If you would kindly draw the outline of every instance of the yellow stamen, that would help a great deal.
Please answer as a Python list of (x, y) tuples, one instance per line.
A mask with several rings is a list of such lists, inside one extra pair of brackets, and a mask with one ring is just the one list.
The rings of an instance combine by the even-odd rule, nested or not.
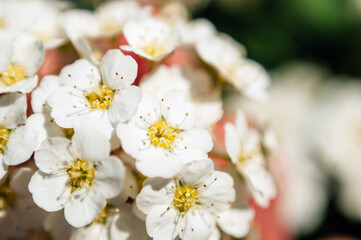
[(107, 204), (106, 203), (102, 211), (98, 216), (93, 222), (99, 223), (102, 224), (106, 225), (105, 224), (107, 223), (108, 215), (110, 210), (110, 206)]
[(142, 50), (147, 54), (153, 57), (157, 57), (166, 53), (166, 49), (162, 46), (164, 45), (162, 44), (157, 41), (153, 40), (142, 47)]
[(73, 163), (69, 169), (67, 169), (68, 176), (70, 177), (71, 187), (71, 193), (72, 193), (79, 188), (87, 187), (91, 186), (94, 178), (94, 167), (84, 160), (76, 159)]
[(23, 68), (18, 65), (14, 64), (9, 64), (1, 74), (0, 72), (0, 81), (6, 85), (6, 86), (10, 86), (20, 81), (25, 78), (25, 72)]
[(3, 153), (4, 151), (9, 138), (11, 130), (9, 129), (7, 129), (2, 126), (0, 126), (0, 152)]
[(161, 147), (166, 149), (168, 150), (172, 150), (172, 146), (174, 141), (178, 135), (183, 131), (179, 129), (177, 129), (169, 125), (164, 118), (165, 117), (161, 117), (159, 121), (153, 124), (148, 130), (148, 136), (149, 134), (151, 144), (152, 144), (157, 147)]
[(115, 91), (105, 85), (100, 85), (95, 87), (94, 87), (90, 93), (86, 93), (84, 94), (86, 98), (87, 98), (92, 109), (107, 109), (109, 108), (114, 96)]
[(175, 194), (174, 193), (173, 203), (174, 205), (183, 216), (186, 212), (186, 211), (195, 206), (200, 204), (198, 200), (198, 195), (197, 188), (190, 186), (184, 186), (181, 184), (180, 186), (176, 187)]

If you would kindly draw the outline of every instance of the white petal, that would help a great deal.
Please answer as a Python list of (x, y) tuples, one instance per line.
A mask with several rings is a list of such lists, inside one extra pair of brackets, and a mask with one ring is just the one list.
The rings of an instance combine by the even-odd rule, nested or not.
[(34, 129), (38, 134), (39, 140), (38, 139), (39, 144), (49, 137), (65, 137), (65, 133), (63, 129), (60, 127), (51, 119), (50, 114), (50, 109), (46, 108), (48, 109), (44, 109), (42, 113), (35, 113), (30, 116), (27, 120), (26, 124)]
[(89, 188), (89, 190), (81, 189), (74, 192), (69, 202), (65, 205), (64, 212), (66, 220), (73, 226), (79, 228), (77, 227), (82, 227), (92, 222), (101, 212), (104, 206), (105, 202), (105, 198), (98, 192), (97, 192), (95, 188)]
[(218, 171), (214, 171), (214, 172), (207, 182), (205, 182), (206, 187), (202, 188), (205, 190), (199, 192), (199, 198), (200, 198), (204, 208), (206, 208), (210, 211), (215, 212), (220, 212), (229, 209), (233, 201), (235, 201), (235, 190), (233, 186), (234, 184), (232, 177), (228, 174), (223, 172)]
[(249, 160), (244, 168), (242, 172), (248, 181), (246, 182), (249, 184), (251, 192), (254, 198), (258, 205), (264, 208), (268, 207), (271, 199), (275, 197), (277, 192), (275, 184), (271, 174), (268, 171), (262, 163), (265, 160), (260, 156)]
[(180, 231), (180, 227), (179, 220), (181, 218), (179, 213), (173, 207), (168, 210), (166, 205), (159, 205), (161, 206), (154, 207), (147, 216), (146, 221), (146, 227), (148, 235), (152, 237), (157, 240), (166, 240), (173, 239), (177, 236)]
[(109, 111), (94, 110), (82, 115), (77, 119), (76, 120), (74, 124), (74, 131), (79, 131), (79, 129), (86, 128), (92, 131), (96, 131), (102, 133), (107, 139), (111, 139), (112, 136), (114, 136), (114, 128), (109, 119), (108, 115)]
[(70, 145), (70, 140), (63, 138), (49, 138), (45, 140), (35, 152), (34, 159), (35, 159), (35, 163), (40, 170), (46, 173), (50, 173), (58, 170), (65, 167), (69, 166), (73, 158), (68, 149)]
[(182, 222), (182, 227), (184, 230), (180, 233), (180, 237), (183, 239), (191, 240), (206, 239), (211, 235), (216, 227), (216, 218), (214, 215), (207, 211), (206, 211), (191, 210), (186, 213), (185, 218)]
[(77, 86), (75, 87), (84, 90), (88, 90), (92, 86), (96, 86), (100, 83), (101, 79), (100, 72), (99, 74), (99, 69), (87, 60), (85, 59), (81, 59), (76, 61), (72, 64), (67, 66), (62, 69), (59, 76), (60, 80), (60, 84), (72, 87)]
[(180, 135), (179, 138), (184, 138), (178, 143), (176, 143), (176, 147), (174, 151), (179, 156), (184, 159), (184, 162), (188, 161), (205, 159), (208, 157), (207, 154), (213, 147), (212, 137), (209, 132), (203, 129), (197, 128), (193, 128), (188, 130), (187, 130)]
[(194, 186), (198, 186), (204, 184), (206, 180), (210, 178), (214, 170), (214, 166), (213, 161), (209, 159), (207, 159), (203, 160), (193, 161), (185, 165), (182, 169), (179, 174), (181, 178), (183, 184)]
[(49, 75), (43, 78), (40, 83), (38, 88), (37, 88), (32, 92), (31, 99), (31, 104), (32, 108), (35, 113), (42, 112), (43, 108), (44, 108), (43, 104), (46, 104), (46, 101), (53, 91), (59, 87), (59, 76)]
[(95, 161), (101, 161), (108, 157), (110, 153), (110, 144), (106, 137), (100, 132), (95, 130), (89, 130), (86, 128), (82, 128), (75, 132), (72, 138), (71, 150), (84, 160)]
[(171, 192), (170, 189), (174, 188), (175, 183), (172, 180), (160, 178), (149, 178), (144, 181), (142, 190), (139, 194), (136, 199), (136, 203), (139, 210), (146, 214), (147, 214), (155, 207), (159, 205), (166, 206), (164, 209), (166, 210), (168, 205), (169, 206), (172, 204), (174, 193)]
[(242, 144), (242, 143), (239, 138), (240, 138), (237, 132), (237, 128), (231, 123), (226, 123), (225, 126), (225, 142), (226, 150), (231, 159), (233, 163), (236, 163), (238, 160)]
[(141, 91), (138, 87), (134, 86), (129, 86), (128, 88), (122, 89), (116, 92), (116, 93), (109, 109), (109, 117), (111, 121), (111, 122), (116, 123), (120, 121), (125, 122), (131, 119), (135, 113), (137, 109), (138, 105), (142, 98)]
[(245, 237), (248, 233), (250, 228), (250, 225), (253, 219), (255, 214), (253, 209), (247, 208), (249, 209), (235, 208), (232, 205), (232, 208), (226, 211), (219, 214), (217, 219), (219, 225), (222, 230), (223, 231), (233, 237), (237, 238), (241, 238)]
[(38, 76), (36, 75), (32, 75), (32, 76), (25, 78), (9, 86), (2, 86), (0, 90), (0, 93), (15, 92), (29, 93), (30, 92), (35, 88), (38, 82)]
[(136, 112), (132, 120), (135, 124), (141, 128), (146, 128), (150, 126), (149, 123), (153, 123), (153, 122), (157, 121), (160, 114), (160, 103), (158, 99), (154, 98), (154, 96), (150, 93), (146, 91), (142, 91), (142, 99), (139, 104)]
[(183, 165), (187, 160), (181, 157), (174, 153), (170, 153), (166, 150), (162, 148), (157, 148), (151, 145), (148, 149), (144, 150), (139, 150), (140, 154), (136, 159), (139, 161), (136, 161), (136, 168), (144, 175), (148, 177), (156, 177), (171, 178), (175, 176), (181, 169)]
[(130, 56), (126, 56), (118, 49), (114, 49), (106, 52), (106, 53), (102, 59), (101, 66), (101, 70), (104, 84), (110, 87), (115, 90), (118, 89), (126, 88), (131, 85), (134, 81), (137, 75), (138, 67), (136, 61)]
[(27, 108), (26, 97), (24, 94), (16, 93), (10, 93), (8, 94), (4, 94), (0, 96), (0, 119), (1, 125), (5, 126), (7, 128), (11, 129), (15, 128), (18, 124), (24, 123), (26, 118), (26, 110)]
[(120, 159), (114, 156), (110, 156), (107, 158), (105, 158), (98, 162), (95, 174), (95, 177), (93, 182), (95, 187), (98, 188), (98, 192), (104, 197), (108, 199), (114, 197), (119, 194), (121, 189), (122, 189), (125, 175), (125, 170), (123, 164)]
[(25, 125), (17, 128), (11, 133), (4, 152), (4, 158), (3, 160), (5, 164), (10, 165), (16, 165), (24, 162), (28, 160), (31, 156), (33, 152), (39, 144), (39, 140), (37, 132), (29, 126)]
[(27, 76), (30, 76), (36, 73), (40, 66), (44, 56), (45, 50), (42, 42), (29, 35), (22, 34), (14, 41), (14, 52), (13, 61), (20, 64), (25, 70)]
[(64, 128), (73, 128), (76, 120), (86, 114), (90, 113), (90, 108), (88, 103), (82, 92), (72, 87), (60, 87), (54, 91), (52, 95), (48, 99), (48, 103), (51, 108), (52, 106), (51, 116), (55, 121), (58, 125)]
[(191, 103), (186, 100), (187, 98), (186, 93), (180, 90), (174, 90), (169, 92), (165, 95), (163, 97), (161, 112), (168, 122), (173, 126), (185, 130), (194, 127), (196, 120), (196, 113), (194, 107)]
[(10, 63), (13, 53), (13, 46), (11, 42), (7, 39), (4, 37), (0, 37), (0, 50), (1, 54), (0, 61), (0, 72), (2, 72)]
[(70, 188), (66, 188), (68, 177), (66, 174), (62, 175), (50, 175), (37, 171), (32, 177), (29, 183), (29, 190), (32, 194), (34, 202), (41, 208), (45, 210), (50, 212), (57, 211), (63, 208), (65, 203), (69, 200)]

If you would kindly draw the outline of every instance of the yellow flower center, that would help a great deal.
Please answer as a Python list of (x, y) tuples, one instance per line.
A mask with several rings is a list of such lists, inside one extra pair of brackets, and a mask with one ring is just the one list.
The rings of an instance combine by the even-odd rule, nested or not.
[(98, 223), (103, 224), (105, 225), (107, 221), (109, 212), (110, 210), (110, 206), (107, 204), (106, 203), (102, 211), (98, 216), (93, 222), (94, 222)]
[(0, 188), (0, 218), (5, 217), (6, 215), (6, 208), (13, 206), (16, 200), (16, 196), (14, 192), (6, 185), (1, 185)]
[(190, 186), (183, 186), (181, 183), (180, 186), (176, 187), (175, 194), (174, 193), (173, 203), (174, 205), (183, 216), (186, 212), (186, 211), (195, 206), (200, 204), (198, 200), (198, 195), (197, 188)]
[(86, 93), (84, 94), (86, 98), (87, 98), (92, 109), (107, 109), (109, 108), (114, 96), (114, 90), (105, 85), (100, 85), (95, 87), (94, 87), (90, 93)]
[(164, 45), (162, 44), (157, 41), (153, 40), (142, 47), (142, 49), (146, 54), (151, 56), (153, 57), (157, 57), (166, 53), (167, 52), (165, 48), (161, 45)]
[(66, 138), (71, 139), (74, 134), (74, 129), (72, 128), (64, 128), (62, 129), (64, 133)]
[(70, 177), (71, 187), (71, 193), (72, 193), (79, 188), (88, 187), (92, 185), (92, 182), (94, 178), (94, 167), (84, 160), (76, 159), (73, 163), (69, 169), (67, 169), (68, 176)]
[(0, 127), (0, 152), (3, 153), (4, 151), (9, 138), (11, 130), (5, 128), (1, 126)]
[(240, 165), (244, 165), (247, 161), (251, 159), (256, 155), (260, 154), (261, 153), (261, 149), (258, 147), (250, 151), (246, 152), (243, 146), (242, 147), (238, 158), (238, 162)]
[(9, 64), (5, 69), (0, 75), (0, 81), (6, 85), (6, 86), (10, 86), (20, 81), (25, 78), (25, 72), (23, 68), (18, 65), (14, 64)]
[(168, 124), (162, 116), (159, 121), (150, 126), (148, 130), (148, 135), (150, 139), (151, 144), (157, 147), (161, 147), (170, 150), (172, 149), (172, 145), (177, 136), (183, 131), (179, 129), (176, 129)]

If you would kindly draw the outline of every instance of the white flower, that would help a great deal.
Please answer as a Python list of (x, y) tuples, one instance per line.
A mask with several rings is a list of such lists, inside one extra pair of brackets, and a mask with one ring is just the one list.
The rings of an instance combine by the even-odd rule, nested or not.
[(207, 239), (212, 234), (216, 227), (217, 218), (218, 214), (229, 209), (235, 198), (235, 191), (233, 187), (233, 180), (228, 174), (213, 170), (213, 161), (207, 160), (195, 161), (185, 165), (177, 177), (172, 179), (150, 178), (145, 181), (142, 189), (136, 200), (137, 207), (144, 213), (147, 214), (146, 221), (147, 234), (156, 240), (169, 239), (175, 239), (178, 235), (182, 239)]
[(86, 126), (104, 132), (106, 136), (110, 139), (113, 132), (113, 128), (112, 123), (123, 122), (129, 120), (135, 112), (138, 104), (141, 99), (141, 92), (139, 88), (135, 86), (130, 86), (133, 82), (137, 73), (137, 65), (134, 59), (129, 56), (123, 55), (120, 50), (109, 50), (102, 60), (100, 72), (98, 68), (85, 59), (78, 60), (74, 63), (63, 68), (60, 74), (60, 80), (61, 87), (55, 90), (48, 100), (48, 104), (52, 108), (51, 112), (51, 116), (60, 127), (67, 128), (76, 128)]
[(44, 48), (42, 42), (28, 35), (22, 34), (16, 38), (13, 42), (4, 37), (0, 36), (0, 52), (2, 53), (0, 59), (0, 93), (13, 92), (19, 91), (24, 93), (28, 93), (36, 86), (38, 79), (36, 73), (43, 59), (44, 53)]
[(223, 114), (221, 96), (221, 88), (214, 83), (210, 75), (205, 71), (201, 69), (197, 69), (190, 67), (181, 67), (176, 65), (171, 67), (160, 66), (152, 73), (144, 77), (140, 84), (140, 88), (148, 91), (154, 93), (157, 98), (161, 98), (165, 94), (171, 90), (180, 89), (186, 92), (195, 107), (197, 115), (197, 121), (196, 126), (206, 128), (217, 122), (221, 118)]
[(109, 156), (110, 150), (110, 144), (105, 137), (100, 133), (83, 129), (75, 133), (71, 141), (65, 138), (50, 138), (43, 142), (39, 149), (35, 153), (35, 162), (39, 169), (33, 176), (29, 184), (29, 189), (33, 196), (34, 202), (40, 207), (49, 212), (57, 211), (63, 208), (66, 220), (74, 227), (82, 227), (92, 222), (102, 211), (107, 199), (114, 197), (119, 194), (123, 184), (124, 174), (124, 168), (122, 163), (117, 157)]
[(26, 231), (33, 230), (41, 228), (45, 216), (45, 212), (37, 207), (33, 202), (30, 194), (27, 188), (27, 185), (34, 171), (29, 168), (24, 167), (14, 170), (0, 185), (0, 236), (1, 239), (22, 239), (25, 237)]
[(122, 49), (126, 51), (132, 51), (137, 54), (149, 60), (154, 61), (158, 61), (164, 58), (173, 52), (179, 44), (180, 38), (179, 33), (174, 29), (173, 29), (164, 22), (160, 20), (153, 18), (134, 18), (125, 23), (124, 28), (124, 35), (129, 45), (121, 46)]
[(246, 96), (252, 99), (259, 100), (263, 100), (267, 98), (267, 89), (270, 84), (270, 78), (268, 74), (262, 66), (256, 62), (245, 58), (245, 51), (244, 47), (228, 36), (223, 34), (221, 35), (212, 34), (214, 35), (209, 35), (201, 39), (196, 42), (196, 48), (197, 52), (202, 59), (203, 60), (217, 70), (221, 77)]
[(142, 174), (151, 177), (159, 176), (162, 177), (171, 177), (177, 174), (183, 165), (189, 161), (207, 158), (207, 154), (213, 147), (211, 136), (206, 130), (194, 127), (196, 121), (195, 110), (191, 103), (187, 102), (185, 93), (180, 90), (173, 90), (165, 95), (159, 100), (153, 97), (150, 93), (143, 91), (143, 98), (139, 105), (136, 113), (130, 121), (126, 123), (119, 123), (116, 130), (117, 134), (121, 141), (124, 151), (136, 159), (136, 167)]
[(26, 95), (19, 93), (9, 93), (0, 95), (0, 140), (0, 166), (1, 164), (0, 178), (4, 175), (8, 165), (16, 165), (27, 161), (31, 156), (38, 144), (38, 133), (28, 124), (26, 124)]
[(236, 125), (228, 122), (225, 126), (225, 139), (226, 149), (233, 163), (236, 165), (237, 169), (244, 177), (255, 201), (262, 207), (266, 207), (269, 205), (269, 201), (276, 195), (276, 188), (272, 176), (268, 170), (266, 161), (263, 155), (261, 144), (261, 138), (259, 132), (255, 129), (248, 128), (246, 118), (242, 111), (237, 111), (236, 121)]
[(3, 31), (6, 35), (10, 34), (15, 37), (19, 34), (25, 32), (42, 41), (47, 49), (55, 48), (65, 43), (66, 39), (58, 21), (60, 11), (64, 8), (64, 4), (57, 3), (54, 1), (41, 1), (37, 0), (29, 1), (24, 1), (13, 0), (9, 1), (2, 1), (5, 3), (1, 7), (4, 12), (0, 12), (0, 31)]
[[(61, 17), (65, 31), (80, 56), (86, 58), (96, 64), (100, 61), (103, 55), (103, 51), (94, 43), (97, 41), (104, 42), (105, 38), (115, 36), (121, 32), (126, 21), (136, 16), (149, 16), (151, 8), (147, 6), (140, 6), (140, 4), (135, 1), (109, 1), (111, 2), (106, 2), (100, 5), (95, 12), (84, 10), (76, 10), (72, 9), (63, 13)], [(113, 46), (113, 48), (118, 48), (118, 46)]]

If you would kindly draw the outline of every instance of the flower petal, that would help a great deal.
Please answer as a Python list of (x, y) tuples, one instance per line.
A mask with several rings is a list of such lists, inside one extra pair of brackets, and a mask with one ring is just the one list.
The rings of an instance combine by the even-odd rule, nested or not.
[(146, 221), (146, 229), (149, 236), (153, 237), (153, 239), (165, 240), (169, 239), (173, 239), (177, 236), (180, 231), (180, 226), (179, 221), (181, 217), (179, 213), (173, 207), (168, 210), (166, 205), (161, 205), (155, 207), (151, 210), (147, 216)]
[(208, 178), (210, 178), (214, 170), (214, 166), (213, 161), (209, 159), (207, 159), (203, 160), (193, 161), (185, 165), (182, 169), (179, 174), (181, 178), (183, 184), (194, 186), (196, 186), (203, 185)]
[(26, 119), (26, 111), (27, 107), (26, 98), (25, 94), (17, 93), (7, 93), (9, 94), (4, 94), (0, 96), (0, 121), (3, 126), (9, 129), (13, 129), (14, 128), (19, 124), (24, 123)]
[(51, 173), (58, 170), (63, 168), (69, 166), (73, 159), (73, 156), (69, 153), (70, 140), (63, 138), (49, 138), (45, 140), (35, 152), (34, 159), (35, 159), (35, 163), (40, 170), (46, 173)]
[(64, 67), (61, 71), (59, 75), (60, 80), (60, 84), (72, 87), (76, 86), (76, 88), (83, 90), (87, 90), (94, 86), (100, 85), (101, 77), (98, 68), (91, 63), (85, 59), (81, 59), (76, 61), (72, 64)]
[(219, 225), (222, 230), (223, 231), (233, 237), (238, 238), (236, 239), (245, 237), (248, 233), (250, 228), (250, 225), (253, 219), (255, 214), (253, 209), (249, 208), (245, 209), (234, 207), (232, 205), (232, 208), (219, 214), (217, 219)]
[(0, 51), (2, 55), (0, 59), (0, 72), (2, 72), (10, 63), (13, 53), (13, 46), (11, 42), (7, 39), (4, 37), (0, 37)]
[(182, 227), (183, 231), (180, 232), (180, 235), (181, 239), (194, 240), (202, 239), (206, 239), (212, 234), (216, 227), (216, 218), (214, 215), (207, 211), (193, 210), (191, 210), (186, 213), (185, 218), (182, 222)]
[(72, 138), (72, 144), (70, 150), (74, 152), (78, 156), (84, 160), (95, 161), (102, 161), (108, 157), (110, 153), (110, 144), (107, 138), (101, 132), (94, 130), (88, 130), (87, 128), (83, 128), (76, 131)]
[(172, 90), (163, 96), (162, 104), (161, 113), (171, 125), (177, 128), (184, 130), (194, 127), (196, 122), (196, 113), (194, 107), (191, 103), (187, 101), (187, 97), (186, 93), (180, 90)]
[(124, 166), (120, 159), (114, 156), (110, 156), (107, 158), (105, 158), (98, 162), (93, 183), (103, 197), (107, 198), (112, 198), (119, 194), (123, 186), (125, 175), (125, 171)]
[(138, 105), (142, 98), (141, 91), (138, 87), (134, 86), (129, 86), (128, 88), (122, 89), (116, 92), (116, 93), (109, 109), (109, 119), (114, 123), (121, 122), (125, 122), (131, 119), (135, 113), (137, 109)]
[(134, 81), (137, 75), (138, 67), (136, 62), (131, 56), (127, 56), (122, 53), (119, 49), (114, 49), (106, 52), (102, 59), (101, 66), (101, 71), (103, 78), (104, 84), (110, 87), (115, 90), (119, 89), (126, 88), (131, 85)]
[(104, 206), (105, 202), (105, 198), (98, 192), (97, 192), (96, 188), (91, 188), (87, 189), (81, 189), (74, 192), (69, 202), (65, 205), (64, 212), (65, 217), (69, 224), (75, 227), (79, 228), (91, 223), (101, 212)]
[(232, 177), (228, 174), (223, 172), (215, 171), (205, 184), (206, 185), (201, 192), (199, 190), (199, 197), (201, 200), (203, 207), (208, 209), (209, 211), (216, 212), (221, 212), (226, 210), (230, 208), (231, 204), (235, 201), (235, 190), (233, 186), (234, 184)]
[(159, 205), (166, 206), (163, 210), (167, 210), (167, 206), (170, 206), (173, 200), (174, 193), (168, 190), (174, 188), (175, 184), (172, 180), (168, 179), (158, 178), (149, 178), (144, 181), (142, 190), (139, 194), (136, 199), (136, 203), (139, 210), (146, 214), (147, 214), (155, 207)]
[(49, 212), (57, 211), (63, 208), (65, 203), (69, 200), (70, 196), (70, 188), (66, 188), (68, 180), (68, 176), (66, 174), (60, 175), (51, 175), (40, 172), (42, 171), (37, 171), (32, 177), (29, 183), (29, 190), (32, 194), (33, 199), (36, 204), (41, 208)]
[(42, 62), (44, 56), (45, 50), (43, 45), (41, 41), (36, 39), (30, 35), (22, 34), (18, 37), (17, 37), (14, 43), (14, 52), (13, 61), (21, 65), (25, 70), (27, 76), (31, 76), (35, 74), (39, 68)]
[(30, 126), (25, 125), (15, 129), (10, 135), (9, 139), (6, 145), (4, 153), (4, 158), (3, 160), (5, 164), (10, 165), (16, 165), (24, 162), (28, 160), (31, 156), (34, 151), (39, 144), (38, 133)]

